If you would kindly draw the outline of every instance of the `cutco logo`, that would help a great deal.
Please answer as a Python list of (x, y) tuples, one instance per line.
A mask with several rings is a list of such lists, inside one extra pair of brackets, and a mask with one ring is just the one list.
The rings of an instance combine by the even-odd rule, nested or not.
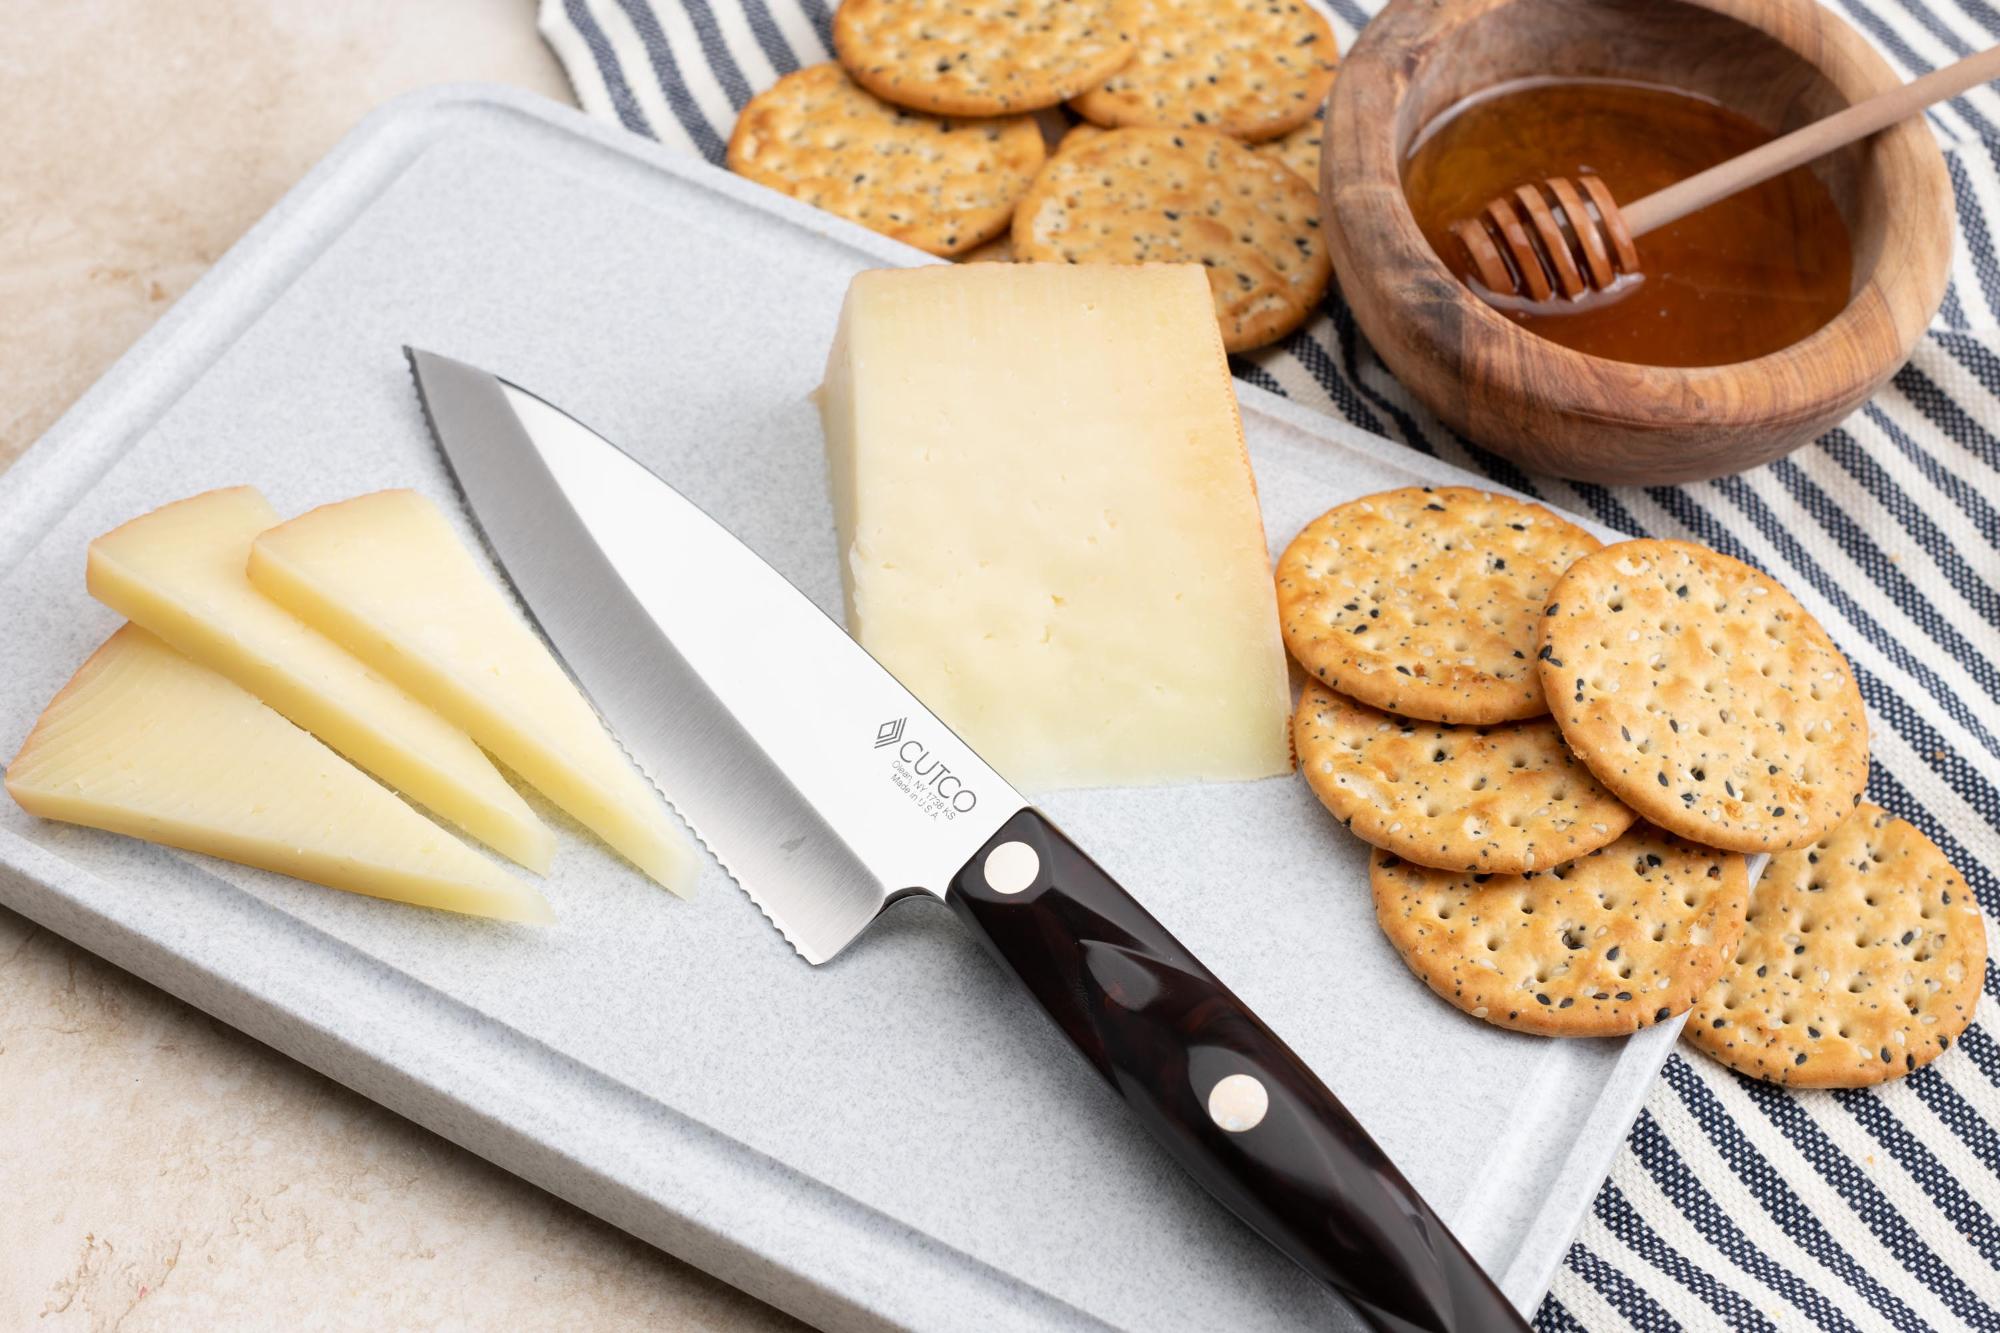
[(890, 779), (923, 811), (935, 817), (950, 819), (973, 810), (978, 802), (976, 793), (919, 739), (905, 737), (906, 717), (883, 722), (877, 729), (873, 744), (879, 750), (894, 747)]

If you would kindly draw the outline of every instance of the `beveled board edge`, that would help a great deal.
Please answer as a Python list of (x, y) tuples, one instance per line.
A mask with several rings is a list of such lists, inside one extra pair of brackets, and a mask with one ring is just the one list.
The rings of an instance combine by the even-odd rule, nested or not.
[[(444, 1137), (780, 1308), (828, 1329), (922, 1325), (954, 1310), (981, 1309), (983, 1327), (1101, 1327), (1090, 1316), (695, 1122), (249, 898), (234, 897), (248, 924), (294, 946), (255, 969), (174, 927), (172, 900), (123, 901), (118, 918), (93, 908), (109, 887), (45, 850), (0, 833), (0, 900), (42, 925)], [(544, 99), (509, 88), (458, 84), (406, 94), (363, 119), (0, 478), (0, 570), (12, 566), (202, 375), (293, 280), (440, 137), (483, 127), (493, 115), (555, 131), (591, 151), (636, 160), (701, 191), (782, 217), (812, 235), (892, 266), (938, 261), (922, 253)], [(1627, 1039), (1612, 1076), (1568, 1139), (1575, 1144), (1553, 1183), (1534, 1183), (1545, 1164), (1519, 1155), (1495, 1156), (1472, 1195), (1497, 1199), (1535, 1188), (1544, 1200), (1526, 1236), (1496, 1237), (1477, 1214), (1450, 1219), (1462, 1238), (1486, 1254), (1506, 1254), (1494, 1277), (1524, 1313), (1537, 1306), (1681, 1027), (1679, 1020)], [(1271, 418), (1321, 443), (1388, 459), (1426, 481), (1506, 489), (1238, 380), (1244, 415)], [(354, 992), (353, 969), (366, 969), (381, 993), (399, 997), (400, 1028)], [(556, 1102), (588, 1106), (593, 1133), (584, 1136), (532, 1089), (560, 1089)], [(788, 1267), (787, 1257), (807, 1252), (840, 1260)], [(663, 1116), (678, 1152), (658, 1160)], [(1518, 1115), (1543, 1111), (1525, 1097)], [(417, 1038), (408, 1015), (425, 1015)]]

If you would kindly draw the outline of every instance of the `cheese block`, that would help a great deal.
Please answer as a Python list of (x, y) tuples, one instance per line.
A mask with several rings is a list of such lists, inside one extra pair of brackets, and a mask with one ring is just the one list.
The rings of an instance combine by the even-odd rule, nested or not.
[(182, 656), (143, 629), (129, 624), (108, 639), (49, 704), (5, 774), (8, 793), (28, 812), (247, 864), (353, 892), (446, 910), (525, 922), (547, 922), (554, 917), (539, 894), (448, 834), (321, 743), (221, 675)]
[(245, 569), (253, 537), (279, 522), (279, 516), (256, 490), (247, 486), (212, 491), (162, 507), (94, 540), (89, 547), (88, 587), (99, 600), (204, 666), (221, 673), (364, 769), (479, 840), (535, 871), (548, 870), (555, 838), (475, 744), (462, 732), (260, 592), (248, 580)]
[(264, 532), (254, 540), (247, 569), (255, 586), (459, 726), (495, 757), (659, 883), (685, 896), (698, 878), (699, 862), (689, 841), (538, 636), (456, 536), (440, 511), (416, 492), (395, 489), (327, 505)]
[(1027, 788), (1258, 778), (1289, 772), (1289, 689), (1266, 544), (1228, 368), (1202, 267), (1185, 265), (1089, 266), (1015, 264), (863, 272), (851, 282), (819, 401), (829, 456), (849, 632), (1003, 775)]

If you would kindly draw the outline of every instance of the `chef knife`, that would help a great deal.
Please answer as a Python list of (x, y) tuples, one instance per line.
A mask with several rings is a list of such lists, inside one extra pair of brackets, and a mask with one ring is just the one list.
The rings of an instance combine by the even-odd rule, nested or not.
[(533, 618), (634, 759), (798, 953), (811, 965), (830, 960), (894, 900), (922, 893), (941, 899), (1025, 987), (1150, 1132), (1212, 1195), (1381, 1330), (1525, 1330), (1519, 1315), (1332, 1093), (1258, 1017), (1123, 889), (777, 571), (644, 465), (546, 401), (482, 369), (406, 347), (431, 432), (483, 535)]

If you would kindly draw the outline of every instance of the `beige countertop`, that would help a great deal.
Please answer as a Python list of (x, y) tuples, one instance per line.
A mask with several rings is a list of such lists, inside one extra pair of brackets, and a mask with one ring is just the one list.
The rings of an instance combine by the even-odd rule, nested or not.
[[(798, 1328), (791, 1320), (431, 1135), (0, 908), (0, 1328), (148, 1330), (227, 1327), (688, 1328), (737, 1331)], [(0, 194), (0, 468), (17, 456), (349, 127), (374, 105), (409, 88), (456, 79), (509, 82), (569, 101), (567, 82), (535, 33), (531, 0), (173, 0), (82, 0), (57, 6), (8, 5), (0, 29), (0, 110), (9, 136)]]

